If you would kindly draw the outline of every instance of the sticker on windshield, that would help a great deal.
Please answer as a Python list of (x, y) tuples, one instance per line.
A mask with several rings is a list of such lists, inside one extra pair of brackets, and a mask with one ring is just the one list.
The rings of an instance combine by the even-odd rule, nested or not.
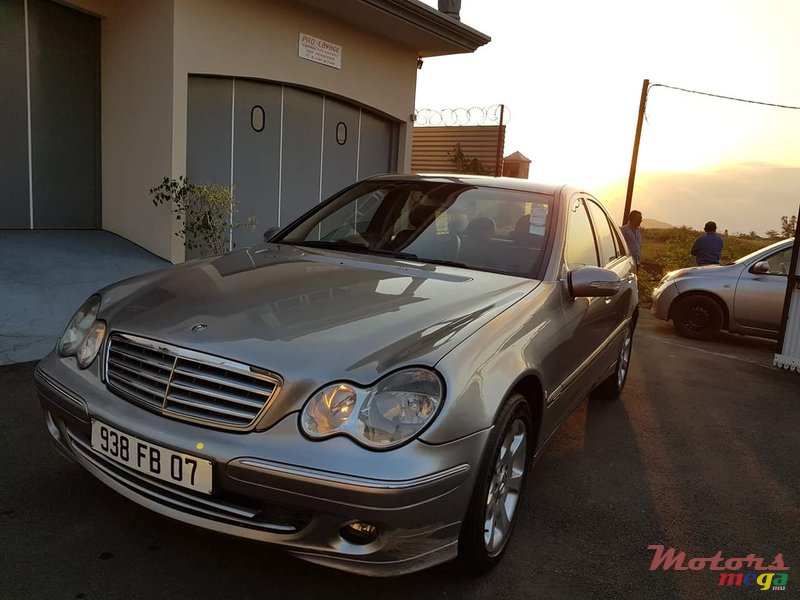
[(529, 219), (529, 234), (544, 235), (544, 232), (548, 211), (547, 205), (535, 205), (531, 212)]
[(436, 211), (435, 222), (435, 227), (436, 235), (445, 235), (449, 234), (449, 222), (448, 215), (440, 209)]

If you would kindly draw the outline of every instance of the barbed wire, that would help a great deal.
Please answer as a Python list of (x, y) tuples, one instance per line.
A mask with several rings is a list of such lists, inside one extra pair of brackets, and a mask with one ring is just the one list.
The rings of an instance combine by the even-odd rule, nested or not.
[[(436, 109), (424, 108), (414, 110), (414, 126), (459, 126), (482, 125), (500, 125), (501, 104), (487, 107), (455, 108)], [(508, 105), (502, 105), (503, 119), (503, 126), (510, 121), (510, 111)]]

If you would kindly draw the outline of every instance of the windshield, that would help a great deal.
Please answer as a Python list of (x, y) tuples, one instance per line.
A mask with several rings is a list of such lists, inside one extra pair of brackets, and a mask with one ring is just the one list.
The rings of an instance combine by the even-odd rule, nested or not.
[(749, 262), (749, 261), (758, 257), (763, 254), (766, 254), (775, 249), (776, 249), (786, 243), (786, 240), (781, 240), (777, 242), (765, 247), (759, 249), (734, 261), (732, 264), (743, 264)]
[(311, 247), (322, 247), (351, 252), (382, 255), (436, 264), (444, 264), (536, 278), (540, 268), (552, 213), (552, 196), (523, 191), (485, 187), (450, 181), (412, 180), (373, 180), (358, 184), (326, 204), (274, 241)]

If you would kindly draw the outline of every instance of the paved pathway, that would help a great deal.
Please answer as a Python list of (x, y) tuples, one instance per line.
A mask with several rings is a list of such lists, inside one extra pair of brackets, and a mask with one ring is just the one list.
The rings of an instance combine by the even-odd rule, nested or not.
[(114, 234), (103, 231), (80, 231), (50, 230), (22, 231), (0, 230), (0, 365), (39, 359), (51, 350), (67, 321), (84, 300), (95, 291), (113, 282), (171, 264), (136, 245)]

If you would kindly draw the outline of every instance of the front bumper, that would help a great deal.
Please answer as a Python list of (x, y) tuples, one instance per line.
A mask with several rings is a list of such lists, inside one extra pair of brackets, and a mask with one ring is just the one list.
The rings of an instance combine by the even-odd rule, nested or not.
[(670, 307), (675, 299), (680, 293), (675, 282), (667, 282), (658, 286), (653, 292), (651, 313), (657, 318), (667, 321), (669, 320)]
[[(461, 522), (470, 500), (476, 472), (489, 431), (483, 431), (451, 443), (433, 446), (416, 441), (389, 452), (371, 452), (342, 437), (312, 443), (299, 432), (297, 412), (288, 415), (267, 431), (242, 434), (209, 429), (169, 419), (140, 408), (109, 392), (92, 370), (80, 371), (67, 360), (51, 354), (40, 363), (35, 376), (46, 423), (58, 449), (118, 493), (160, 514), (213, 531), (274, 544), (305, 560), (365, 575), (389, 576), (416, 571), (455, 558)], [(212, 461), (214, 494), (207, 495), (158, 480), (113, 461), (91, 449), (91, 420), (95, 418), (141, 439)], [(342, 528), (356, 520), (377, 526), (378, 537), (367, 543), (354, 543), (341, 536)]]

